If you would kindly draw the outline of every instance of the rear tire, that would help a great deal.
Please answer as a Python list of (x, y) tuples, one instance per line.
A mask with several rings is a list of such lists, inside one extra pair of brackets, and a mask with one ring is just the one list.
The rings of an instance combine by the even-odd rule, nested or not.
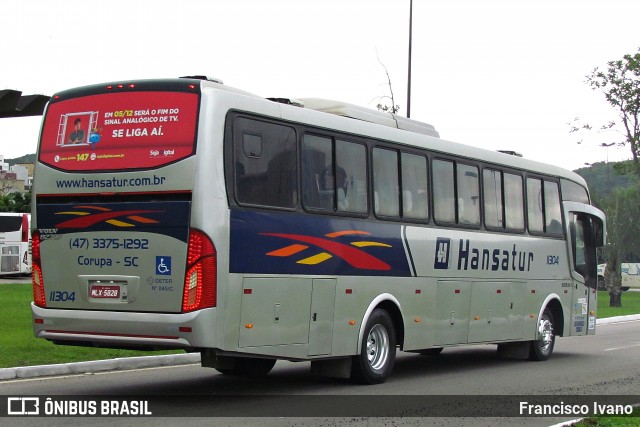
[(536, 333), (536, 339), (530, 343), (530, 347), (529, 360), (536, 361), (547, 361), (552, 354), (555, 342), (554, 325), (554, 320), (553, 315), (549, 309), (546, 307), (538, 322)]
[(360, 350), (360, 354), (353, 357), (352, 366), (351, 377), (359, 382), (366, 384), (376, 384), (383, 383), (392, 371), (395, 362), (396, 352), (396, 338), (395, 331), (392, 319), (386, 311), (382, 309), (375, 309), (369, 318), (365, 327), (363, 339)]

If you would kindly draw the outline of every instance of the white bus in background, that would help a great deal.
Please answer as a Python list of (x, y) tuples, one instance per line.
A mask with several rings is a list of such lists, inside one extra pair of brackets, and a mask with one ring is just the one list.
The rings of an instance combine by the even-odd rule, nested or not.
[(596, 325), (596, 247), (604, 244), (604, 215), (591, 205), (585, 181), (575, 173), (526, 159), (446, 141), (430, 125), (357, 106), (316, 99), (298, 101), (262, 98), (203, 78), (116, 82), (67, 90), (53, 96), (46, 110), (38, 151), (33, 194), (33, 316), (35, 336), (60, 344), (148, 348), (180, 348), (201, 353), (203, 365), (232, 374), (267, 374), (277, 360), (310, 361), (313, 372), (373, 383), (385, 381), (393, 367), (397, 350), (435, 355), (445, 347), (482, 343), (498, 344), (499, 354), (545, 361), (551, 356), (556, 336), (593, 335)]
[[(630, 289), (640, 290), (640, 263), (621, 263), (621, 278), (622, 290), (626, 291)], [(606, 264), (598, 264), (598, 286), (599, 290), (606, 290), (606, 286), (604, 282), (604, 277), (606, 269)]]
[(30, 221), (31, 215), (27, 213), (0, 213), (0, 275), (27, 275), (31, 274), (31, 242)]

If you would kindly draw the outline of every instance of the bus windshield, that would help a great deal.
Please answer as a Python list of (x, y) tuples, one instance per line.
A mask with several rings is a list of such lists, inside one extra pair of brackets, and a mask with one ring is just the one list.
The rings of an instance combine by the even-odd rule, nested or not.
[(112, 85), (94, 89), (93, 93), (66, 97), (64, 92), (52, 99), (45, 118), (39, 155), (39, 161), (56, 169), (67, 171), (95, 171), (154, 168), (178, 161), (193, 154), (195, 150), (195, 135), (199, 97), (195, 90), (191, 92), (179, 92), (156, 90), (138, 90), (135, 86), (120, 88)]

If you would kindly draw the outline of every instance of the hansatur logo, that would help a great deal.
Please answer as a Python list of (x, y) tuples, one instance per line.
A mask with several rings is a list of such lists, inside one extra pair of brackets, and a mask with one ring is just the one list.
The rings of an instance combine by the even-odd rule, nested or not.
[(443, 238), (439, 237), (436, 241), (435, 256), (434, 265), (434, 269), (445, 269), (445, 270), (449, 268), (449, 258), (451, 242), (450, 238)]

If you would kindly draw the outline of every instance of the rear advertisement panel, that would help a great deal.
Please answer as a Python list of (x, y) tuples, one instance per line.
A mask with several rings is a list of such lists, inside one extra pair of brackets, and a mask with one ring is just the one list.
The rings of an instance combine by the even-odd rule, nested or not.
[(44, 123), (39, 153), (39, 161), (60, 170), (76, 171), (130, 170), (152, 168), (172, 163), (192, 155), (195, 151), (195, 142), (199, 97), (197, 93), (153, 91), (130, 91), (98, 94), (58, 101), (54, 99), (49, 105)]

